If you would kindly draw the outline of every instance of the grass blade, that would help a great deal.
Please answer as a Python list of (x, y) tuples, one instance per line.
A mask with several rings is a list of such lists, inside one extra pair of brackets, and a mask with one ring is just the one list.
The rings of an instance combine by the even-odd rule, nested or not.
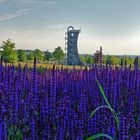
[(109, 140), (113, 140), (113, 138), (107, 134), (99, 133), (97, 134), (96, 134), (86, 139), (87, 140), (94, 140), (98, 138), (105, 137), (109, 139)]
[[(119, 124), (119, 120), (115, 111), (114, 111), (109, 103), (109, 101), (108, 101), (106, 96), (102, 87), (98, 81), (99, 80), (95, 79), (98, 85), (100, 92), (108, 107), (108, 109), (109, 107), (115, 119), (117, 126), (118, 128)], [(91, 116), (91, 115), (90, 114), (90, 116)]]
[(100, 109), (107, 108), (108, 108), (112, 113), (114, 117), (114, 113), (113, 112), (115, 112), (113, 109), (108, 106), (100, 106), (98, 107), (90, 114), (89, 119), (92, 118), (95, 113)]
[(108, 101), (106, 96), (102, 87), (96, 78), (95, 79), (97, 83), (101, 94), (103, 98), (108, 106), (109, 107), (111, 108), (111, 106)]

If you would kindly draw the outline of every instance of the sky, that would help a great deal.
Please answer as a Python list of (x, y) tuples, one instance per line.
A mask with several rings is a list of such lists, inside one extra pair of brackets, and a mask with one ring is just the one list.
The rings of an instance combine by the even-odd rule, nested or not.
[(72, 25), (76, 30), (81, 28), (81, 32), (79, 35), (78, 43), (78, 47), (79, 53), (83, 53), (92, 54), (102, 46), (104, 54), (123, 55), (140, 55), (140, 0), (0, 0), (0, 42), (8, 39), (9, 38), (16, 43), (16, 49), (37, 49), (53, 51), (56, 47), (61, 46), (64, 51), (65, 45), (65, 33), (68, 26)]

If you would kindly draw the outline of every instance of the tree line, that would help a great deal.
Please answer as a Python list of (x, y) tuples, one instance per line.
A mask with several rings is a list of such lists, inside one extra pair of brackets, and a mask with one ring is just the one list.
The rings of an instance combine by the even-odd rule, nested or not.
[[(103, 55), (102, 57), (102, 61), (103, 65), (107, 65), (116, 66), (114, 65), (118, 66), (125, 65), (129, 66), (129, 65), (133, 66), (133, 62), (134, 64), (135, 57), (131, 57), (126, 55), (121, 56), (109, 55)], [(87, 54), (83, 56), (82, 54), (80, 57), (80, 58), (83, 64), (84, 64), (88, 66), (95, 64), (99, 64), (99, 58), (98, 60), (99, 56), (99, 51), (97, 51), (92, 55)], [(138, 61), (139, 67), (140, 65), (140, 61)]]
[[(3, 56), (3, 61), (8, 63), (17, 62), (28, 62), (26, 61), (32, 62), (35, 56), (38, 62), (47, 62), (51, 63), (51, 62), (64, 64), (65, 62), (66, 55), (65, 54), (60, 46), (56, 48), (55, 48), (53, 52), (48, 51), (50, 50), (42, 51), (39, 49), (32, 50), (28, 50), (18, 49), (16, 51), (16, 46), (14, 42), (13, 43), (11, 39), (7, 39), (6, 41), (2, 41), (2, 43), (0, 47), (1, 48), (0, 52), (0, 56)], [(134, 62), (134, 58), (130, 57), (125, 55), (121, 57), (112, 55), (103, 55), (103, 64), (106, 65), (106, 64), (113, 65), (121, 65), (127, 63), (127, 65), (133, 64)], [(80, 55), (80, 58), (83, 64), (89, 66), (95, 64), (95, 63), (98, 64), (99, 51), (97, 51), (92, 55), (88, 54), (84, 55)], [(139, 65), (140, 67), (140, 62)]]
[(16, 51), (16, 47), (14, 42), (13, 42), (9, 39), (5, 41), (2, 41), (2, 44), (0, 48), (1, 48), (0, 53), (2, 57), (3, 55), (3, 61), (7, 63), (20, 62), (25, 62), (30, 61), (31, 63), (36, 56), (37, 61), (40, 62), (45, 62), (45, 61), (49, 62), (50, 60), (59, 63), (64, 59), (64, 53), (61, 47), (60, 46), (56, 48), (55, 48), (53, 52), (48, 51), (50, 50), (42, 51), (40, 49), (30, 50), (17, 49)]

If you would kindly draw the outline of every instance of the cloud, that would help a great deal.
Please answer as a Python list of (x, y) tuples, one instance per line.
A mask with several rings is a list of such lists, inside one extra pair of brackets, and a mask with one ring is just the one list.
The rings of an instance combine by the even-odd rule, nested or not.
[(0, 3), (8, 3), (6, 2), (10, 3), (15, 1), (14, 0), (0, 0)]
[(17, 17), (19, 17), (24, 15), (28, 13), (31, 9), (20, 9), (12, 13), (6, 14), (0, 16), (0, 21), (4, 21), (16, 18)]
[(46, 24), (45, 29), (49, 30), (47, 29), (52, 30), (62, 30), (66, 28), (66, 25), (64, 24), (49, 24), (51, 25), (47, 25)]
[(29, 4), (39, 4), (40, 3), (52, 5), (56, 5), (62, 3), (62, 1), (56, 0), (58, 1), (54, 0), (21, 0), (21, 2)]
[(0, 2), (6, 2), (8, 0), (0, 0)]

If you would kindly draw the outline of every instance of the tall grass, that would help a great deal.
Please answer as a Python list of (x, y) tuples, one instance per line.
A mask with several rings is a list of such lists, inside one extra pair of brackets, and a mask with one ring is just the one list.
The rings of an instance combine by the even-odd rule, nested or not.
[[(107, 105), (108, 106), (100, 106), (95, 109), (90, 115), (88, 120), (92, 118), (98, 110), (107, 108), (108, 109), (110, 110), (116, 122), (116, 126), (117, 124), (116, 128), (117, 128), (116, 130), (116, 134), (114, 138), (114, 140), (117, 138), (115, 138), (117, 134), (117, 130), (118, 128), (119, 130), (119, 120), (116, 113), (111, 106), (106, 96), (102, 87), (96, 78), (95, 79), (98, 85), (100, 93), (102, 97)], [(107, 134), (99, 133), (97, 134), (96, 134), (86, 139), (87, 140), (93, 140), (101, 137), (105, 137), (111, 140), (113, 140), (113, 138)]]

